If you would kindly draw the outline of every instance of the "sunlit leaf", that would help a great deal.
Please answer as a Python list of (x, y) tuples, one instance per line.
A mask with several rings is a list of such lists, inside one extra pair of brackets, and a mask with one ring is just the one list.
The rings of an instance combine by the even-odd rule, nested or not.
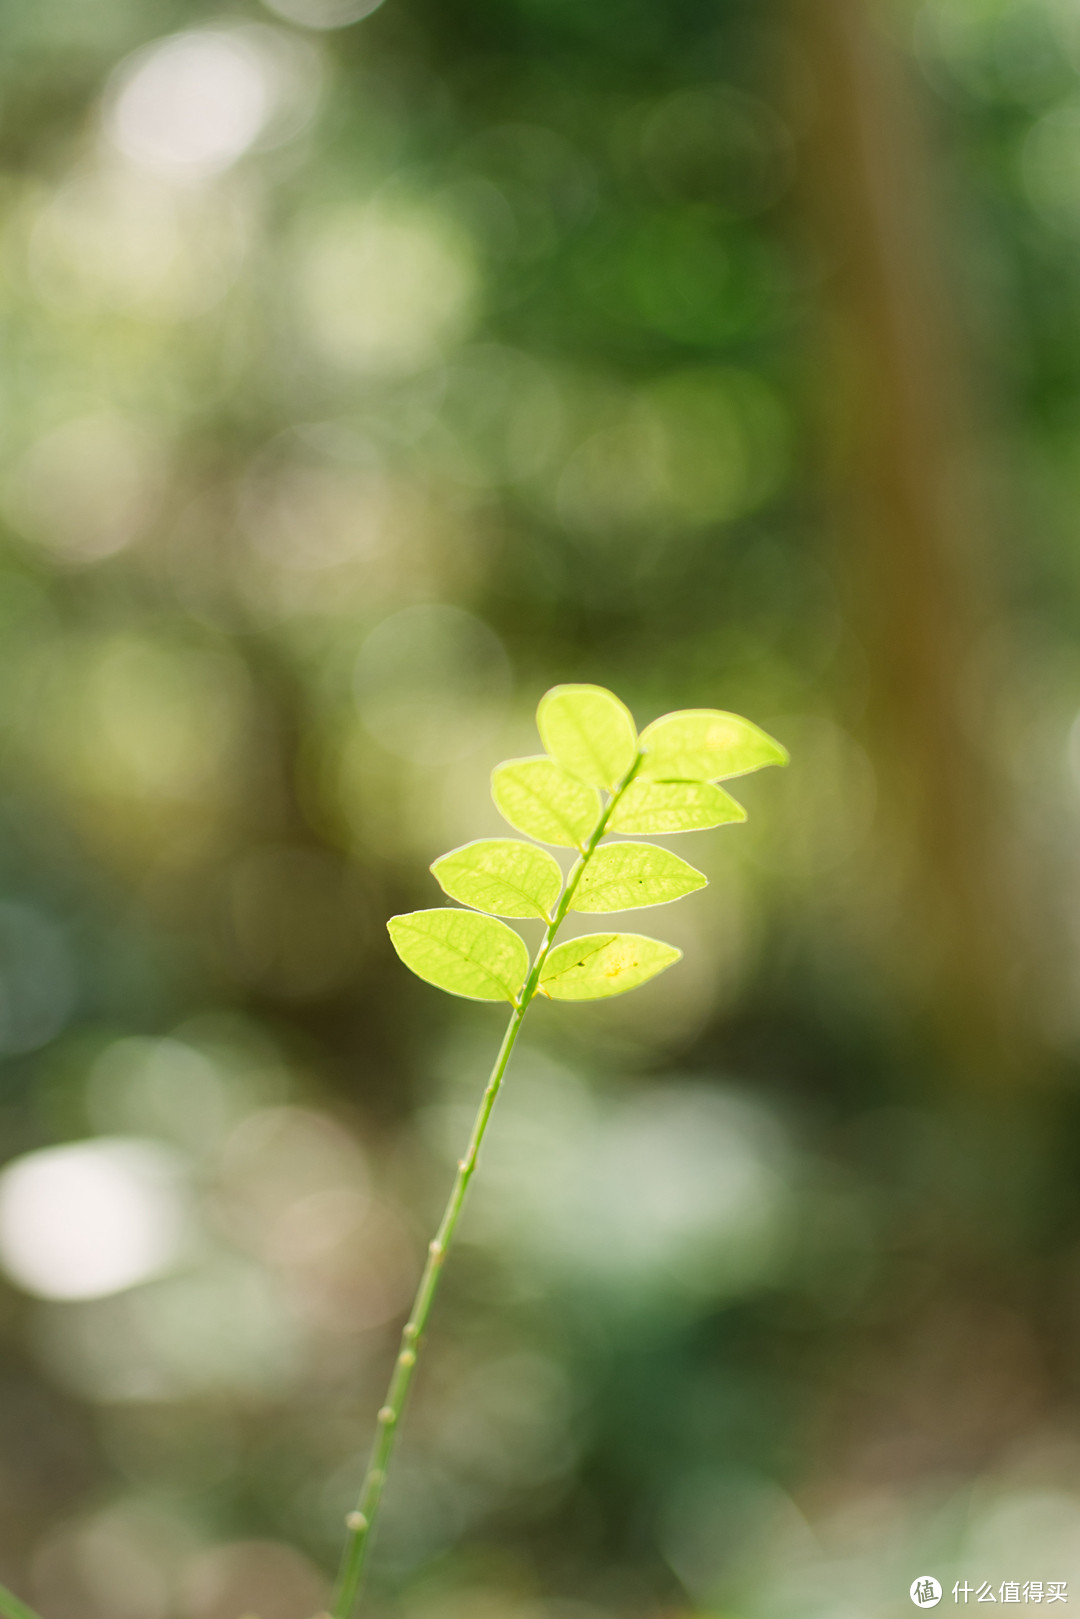
[(771, 764), (788, 763), (788, 753), (780, 744), (751, 722), (735, 714), (704, 709), (680, 711), (661, 717), (642, 732), (640, 745), (645, 755), (640, 771), (641, 777), (664, 780), (714, 781), (747, 773)]
[(614, 694), (604, 688), (591, 685), (561, 685), (552, 689), (541, 699), (537, 712), (537, 724), (546, 750), (559, 766), (581, 781), (597, 786), (614, 787), (627, 773), (634, 761), (637, 748), (636, 728), (629, 710)]
[(627, 834), (664, 834), (705, 829), (746, 819), (746, 811), (736, 800), (719, 787), (703, 781), (654, 781), (635, 778), (628, 786), (615, 808), (608, 825), (609, 831)]
[(524, 943), (517, 933), (493, 917), (451, 908), (439, 908), (394, 916), (386, 923), (395, 949), (407, 966), (420, 977), (450, 993), (473, 999), (515, 1001), (529, 969), (529, 957)]
[(540, 987), (550, 998), (572, 1001), (589, 1000), (614, 996), (636, 988), (667, 968), (682, 956), (680, 950), (661, 941), (642, 935), (623, 933), (602, 933), (571, 940), (553, 949), (546, 961), (540, 975)]
[(430, 868), (445, 892), (462, 903), (500, 916), (549, 920), (562, 888), (562, 870), (552, 855), (534, 845), (508, 839), (476, 840), (450, 852), (434, 862)]
[(495, 769), (492, 779), (492, 796), (499, 811), (512, 826), (541, 842), (560, 846), (581, 848), (587, 841), (599, 817), (601, 800), (597, 791), (568, 775), (545, 755), (506, 761)]
[(601, 845), (594, 853), (582, 876), (570, 908), (588, 914), (626, 910), (673, 901), (707, 885), (705, 875), (666, 849), (650, 844), (628, 843)]
[(6, 1589), (0, 1586), (0, 1614), (6, 1619), (39, 1619), (37, 1613)]

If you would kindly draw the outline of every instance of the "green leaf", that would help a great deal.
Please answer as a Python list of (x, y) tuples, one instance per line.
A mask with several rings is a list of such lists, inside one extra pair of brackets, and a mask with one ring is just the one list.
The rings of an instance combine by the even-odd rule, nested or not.
[(0, 1614), (7, 1619), (39, 1619), (37, 1613), (6, 1589), (0, 1586)]
[(591, 914), (632, 909), (674, 901), (707, 885), (707, 877), (669, 850), (649, 844), (628, 842), (621, 844), (604, 844), (596, 850), (584, 871), (570, 909)]
[(577, 1001), (611, 997), (636, 988), (680, 959), (682, 951), (661, 941), (637, 934), (606, 933), (590, 935), (568, 941), (551, 951), (540, 974), (540, 989), (553, 999)]
[(706, 829), (730, 822), (746, 820), (746, 810), (720, 787), (701, 781), (654, 781), (635, 778), (629, 785), (616, 806), (608, 825), (609, 831), (627, 834), (665, 834)]
[(561, 893), (563, 878), (561, 869), (552, 855), (532, 845), (509, 839), (475, 840), (435, 860), (430, 869), (445, 892), (453, 898), (482, 911), (513, 918), (539, 918), (548, 921)]
[(492, 917), (453, 908), (439, 908), (392, 916), (387, 925), (395, 950), (408, 967), (421, 978), (450, 993), (472, 999), (515, 1001), (529, 970), (529, 957), (524, 942), (512, 929)]
[(568, 775), (545, 755), (507, 761), (496, 768), (492, 778), (492, 796), (499, 811), (512, 826), (541, 842), (561, 846), (583, 848), (599, 818), (601, 804), (598, 792)]
[(718, 710), (681, 710), (662, 717), (646, 728), (639, 741), (645, 755), (640, 771), (641, 777), (650, 779), (713, 781), (744, 774), (771, 764), (787, 764), (789, 755), (781, 745), (745, 718)]
[(637, 734), (633, 718), (626, 706), (610, 691), (594, 685), (561, 685), (552, 689), (541, 699), (537, 712), (537, 724), (547, 753), (567, 772), (581, 781), (596, 786), (612, 788), (619, 783), (633, 764), (637, 749)]

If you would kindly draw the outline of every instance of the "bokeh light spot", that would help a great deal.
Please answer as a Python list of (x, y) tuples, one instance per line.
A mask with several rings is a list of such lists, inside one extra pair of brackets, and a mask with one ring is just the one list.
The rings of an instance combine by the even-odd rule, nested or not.
[(312, 103), (310, 62), (304, 49), (291, 48), (269, 28), (193, 29), (155, 43), (138, 52), (118, 69), (109, 104), (107, 126), (114, 145), (134, 164), (166, 177), (198, 179), (226, 170), (272, 130), (275, 120), (284, 113), (287, 126), (298, 123), (296, 101)]
[(1023, 146), (1021, 156), (1022, 178), (1032, 205), (1048, 224), (1071, 235), (1080, 231), (1080, 103), (1071, 100), (1046, 113), (1032, 125)]
[(53, 192), (34, 220), (29, 243), (29, 268), (35, 292), (50, 308), (66, 315), (122, 311), (150, 321), (186, 320), (217, 303), (235, 278), (252, 235), (253, 219), (249, 201), (237, 190), (181, 188), (163, 184), (157, 176), (111, 160), (76, 170)]
[(268, 9), (278, 16), (298, 25), (319, 30), (331, 30), (347, 26), (372, 14), (382, 4), (384, 0), (262, 0)]
[(315, 348), (333, 365), (381, 374), (407, 373), (438, 359), (445, 344), (463, 336), (470, 322), (478, 291), (478, 276), (471, 244), (463, 229), (446, 214), (420, 204), (385, 203), (344, 211), (320, 226), (308, 227), (299, 267), (299, 302)]
[(183, 1584), (183, 1613), (186, 1619), (236, 1619), (236, 1615), (258, 1615), (260, 1619), (295, 1619), (298, 1614), (312, 1613), (327, 1601), (326, 1582), (299, 1552), (278, 1542), (237, 1542), (203, 1553), (188, 1569)]
[(154, 516), (162, 482), (163, 465), (160, 447), (133, 423), (114, 413), (99, 413), (66, 422), (43, 436), (27, 451), (5, 504), (13, 521), (53, 559), (66, 564), (94, 563), (115, 554), (141, 536)]
[(208, 798), (228, 780), (228, 763), (241, 730), (247, 692), (242, 666), (227, 653), (118, 636), (94, 649), (84, 674), (82, 739), (86, 775), (111, 794), (129, 794), (153, 800)]
[(155, 1040), (133, 1037), (110, 1043), (94, 1063), (87, 1080), (87, 1105), (92, 1123), (104, 1133), (112, 1131), (160, 1135), (191, 1151), (203, 1150), (220, 1139), (235, 1121), (234, 1115), (245, 1099), (234, 1094), (227, 1075), (204, 1053), (177, 1039)]
[(161, 1144), (122, 1138), (101, 1138), (83, 1143), (44, 1149), (14, 1160), (0, 1175), (0, 1261), (11, 1278), (23, 1289), (44, 1298), (73, 1300), (105, 1297), (143, 1282), (169, 1268), (179, 1253), (185, 1229), (184, 1203), (177, 1159)]
[(355, 693), (361, 716), (372, 736), (389, 752), (416, 763), (442, 763), (478, 750), (488, 740), (505, 716), (511, 685), (510, 664), (500, 640), (486, 624), (463, 609), (441, 604), (422, 604), (401, 610), (382, 622), (363, 643), (356, 666)]

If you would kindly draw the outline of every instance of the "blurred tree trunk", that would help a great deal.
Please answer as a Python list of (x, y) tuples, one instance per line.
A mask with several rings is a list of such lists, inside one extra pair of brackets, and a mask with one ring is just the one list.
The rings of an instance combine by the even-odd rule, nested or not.
[(1002, 810), (1006, 792), (995, 762), (992, 682), (1001, 661), (987, 525), (972, 478), (973, 436), (943, 275), (935, 254), (933, 171), (906, 62), (876, 25), (874, 0), (793, 0), (802, 56), (810, 68), (811, 110), (804, 161), (803, 219), (823, 272), (823, 372), (814, 379), (815, 400), (822, 401), (827, 485), (840, 577), (852, 630), (867, 664), (867, 703), (859, 723), (877, 771), (881, 803), (870, 886), (884, 880), (885, 958), (951, 1066), (987, 1080), (1012, 1074), (1033, 1055), (1016, 968), (1020, 956), (1019, 885), (1011, 879), (1013, 856)]

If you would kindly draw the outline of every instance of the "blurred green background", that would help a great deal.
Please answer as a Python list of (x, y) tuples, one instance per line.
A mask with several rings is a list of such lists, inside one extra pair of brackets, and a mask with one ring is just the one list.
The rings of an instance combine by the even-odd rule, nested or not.
[(503, 1024), (499, 1009), (445, 999), (400, 967), (382, 927), (389, 913), (440, 901), (426, 865), (451, 845), (501, 830), (486, 785), (498, 759), (535, 750), (534, 703), (557, 680), (608, 684), (646, 721), (674, 706), (735, 708), (783, 739), (794, 763), (743, 784), (750, 824), (676, 841), (713, 884), (654, 928), (687, 950), (679, 969), (624, 1002), (536, 1008), (496, 1117), (404, 1428), (369, 1589), (371, 1619), (885, 1619), (911, 1611), (908, 1583), (1063, 1581), (1080, 1601), (1080, 14), (1076, 0), (600, 0), (235, 0), (5, 0), (0, 9), (0, 1056), (0, 1577), (54, 1619), (305, 1619), (323, 1604), (407, 1302)]

